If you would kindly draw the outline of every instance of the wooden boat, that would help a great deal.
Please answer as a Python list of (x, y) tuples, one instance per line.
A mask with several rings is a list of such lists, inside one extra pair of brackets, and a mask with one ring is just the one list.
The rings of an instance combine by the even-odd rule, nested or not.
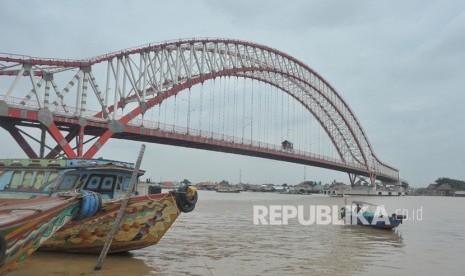
[(218, 188), (216, 191), (220, 193), (238, 193), (241, 191), (239, 190), (231, 187), (229, 188)]
[[(122, 203), (122, 197), (127, 191), (130, 186), (130, 178), (134, 168), (134, 164), (115, 161), (98, 159), (77, 159), (55, 160), (35, 159), (37, 160), (0, 160), (0, 187), (1, 193), (27, 198), (38, 196), (50, 196), (57, 192), (85, 189), (98, 193), (102, 196), (102, 207), (93, 217), (69, 223), (57, 232), (41, 246), (39, 250), (93, 253), (100, 253)], [(160, 194), (137, 195), (137, 186), (132, 192), (120, 229), (115, 235), (109, 252), (116, 252), (133, 250), (142, 248), (156, 244), (180, 214), (182, 212), (189, 212), (194, 209), (197, 199), (197, 193), (194, 187), (187, 185), (183, 185), (176, 191)], [(3, 180), (2, 175), (8, 179)]]
[[(20, 262), (37, 250), (43, 243), (68, 222), (79, 217), (91, 216), (97, 212), (99, 205), (99, 199), (92, 194), (84, 191), (84, 197), (79, 193), (71, 193), (54, 197), (40, 197), (28, 199), (11, 199), (0, 198), (0, 273), (4, 273), (12, 270), (18, 267)], [(87, 209), (83, 210), (84, 204), (80, 201), (86, 197), (92, 195), (93, 201), (86, 199), (85, 205)]]
[(405, 215), (393, 214), (390, 216), (387, 215), (383, 206), (381, 206), (365, 202), (357, 201), (353, 201), (341, 208), (341, 218), (346, 220), (344, 222), (351, 224), (371, 227), (379, 229), (385, 229), (389, 230), (398, 227), (403, 221), (406, 217)]

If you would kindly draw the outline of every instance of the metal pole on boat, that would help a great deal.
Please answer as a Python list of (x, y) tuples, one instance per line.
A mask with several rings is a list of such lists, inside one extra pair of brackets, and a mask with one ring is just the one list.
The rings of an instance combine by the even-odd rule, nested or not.
[(118, 230), (123, 217), (123, 215), (136, 182), (141, 162), (144, 154), (145, 148), (145, 144), (142, 144), (135, 166), (135, 167), (130, 180), (130, 184), (124, 198), (119, 211), (116, 218), (113, 226), (109, 234), (95, 266), (94, 270), (100, 270), (102, 267), (105, 258), (108, 252), (111, 245), (113, 239), (115, 235)]

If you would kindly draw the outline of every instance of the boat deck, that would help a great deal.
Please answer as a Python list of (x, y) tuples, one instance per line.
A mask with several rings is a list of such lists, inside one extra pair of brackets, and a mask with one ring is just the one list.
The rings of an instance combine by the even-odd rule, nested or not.
[(11, 223), (20, 221), (32, 215), (40, 213), (46, 210), (49, 210), (62, 204), (63, 204), (64, 200), (63, 198), (43, 197), (32, 199), (0, 199), (0, 229), (5, 226), (9, 225)]

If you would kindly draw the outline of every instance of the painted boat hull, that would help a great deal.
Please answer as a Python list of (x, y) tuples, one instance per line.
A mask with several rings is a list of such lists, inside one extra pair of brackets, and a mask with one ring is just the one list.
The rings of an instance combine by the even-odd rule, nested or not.
[[(124, 214), (120, 229), (115, 236), (109, 251), (111, 253), (134, 250), (157, 244), (162, 237), (179, 215), (180, 211), (177, 206), (174, 192), (164, 194), (135, 196), (131, 198)], [(83, 220), (69, 223), (55, 234), (40, 247), (40, 250), (49, 251), (75, 252), (86, 253), (100, 253), (105, 242), (122, 203), (122, 199), (103, 201), (101, 210), (95, 216)]]
[(72, 219), (78, 213), (80, 206), (79, 200), (75, 198), (57, 198), (43, 197), (32, 199), (0, 199), (0, 274), (13, 270), (19, 267), (19, 263), (34, 252), (48, 239), (57, 231)]
[(399, 220), (395, 218), (391, 217), (387, 218), (389, 219), (389, 224), (388, 224), (384, 221), (376, 221), (376, 223), (373, 223), (373, 216), (365, 216), (363, 217), (367, 220), (368, 224), (364, 224), (360, 219), (357, 219), (357, 225), (360, 225), (374, 228), (388, 230), (393, 229), (399, 226), (402, 222), (402, 220)]

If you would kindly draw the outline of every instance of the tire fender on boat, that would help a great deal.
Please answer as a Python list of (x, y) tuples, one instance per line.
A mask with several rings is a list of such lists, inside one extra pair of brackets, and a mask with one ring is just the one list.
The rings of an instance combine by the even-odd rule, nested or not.
[(197, 202), (198, 198), (197, 188), (187, 184), (182, 184), (178, 189), (176, 192), (176, 203), (178, 208), (183, 212), (187, 213), (193, 211)]
[(0, 265), (4, 264), (3, 263), (6, 252), (7, 243), (6, 242), (3, 236), (0, 235)]
[(102, 198), (100, 194), (94, 192), (83, 190), (81, 192), (82, 197), (81, 198), (81, 202), (80, 209), (78, 215), (75, 220), (81, 220), (90, 217), (94, 216), (100, 209), (102, 205)]

